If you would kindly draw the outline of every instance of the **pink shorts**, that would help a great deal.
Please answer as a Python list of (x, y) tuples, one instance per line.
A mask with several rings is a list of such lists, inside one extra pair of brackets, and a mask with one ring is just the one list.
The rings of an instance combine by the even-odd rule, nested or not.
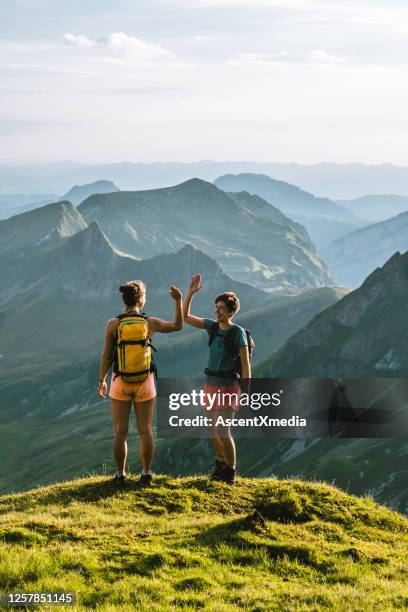
[(146, 380), (142, 382), (130, 383), (125, 382), (121, 377), (114, 374), (112, 376), (109, 395), (112, 399), (127, 401), (144, 402), (153, 399), (156, 395), (156, 390), (154, 382), (154, 374), (150, 373)]
[[(227, 408), (231, 408), (234, 410), (238, 410), (239, 408), (240, 386), (237, 384), (221, 387), (209, 384), (205, 384), (204, 389), (205, 396), (204, 397), (204, 401), (205, 411), (210, 410), (221, 410)], [(207, 394), (211, 396), (209, 398)]]

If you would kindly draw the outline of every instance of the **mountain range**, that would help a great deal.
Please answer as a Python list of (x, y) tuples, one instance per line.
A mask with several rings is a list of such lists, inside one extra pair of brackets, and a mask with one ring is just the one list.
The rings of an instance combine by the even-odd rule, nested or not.
[(385, 221), (374, 224), (355, 231), (335, 241), (322, 250), (321, 254), (338, 281), (352, 288), (359, 286), (363, 281), (376, 267), (381, 266), (397, 251), (405, 252), (408, 248), (408, 211), (407, 211)]
[(320, 260), (304, 228), (299, 231), (297, 225), (277, 212), (274, 220), (260, 218), (252, 213), (255, 204), (250, 196), (243, 194), (239, 200), (230, 196), (210, 183), (195, 178), (174, 187), (138, 192), (125, 192), (91, 196), (77, 208), (86, 222), (97, 221), (115, 248), (139, 258), (148, 258), (163, 252), (176, 251), (186, 244), (192, 243), (199, 249), (216, 260), (230, 277), (273, 293), (295, 294), (301, 290), (332, 284), (332, 279), (325, 264)]
[(371, 223), (383, 221), (408, 210), (408, 197), (399, 195), (385, 194), (383, 195), (367, 195), (351, 200), (339, 200), (337, 203), (348, 208), (352, 211), (359, 217)]
[(101, 180), (90, 184), (81, 185), (77, 185), (71, 188), (64, 196), (60, 197), (50, 194), (35, 195), (15, 194), (10, 194), (0, 195), (0, 220), (8, 218), (43, 206), (47, 204), (54, 203), (58, 201), (70, 202), (76, 206), (91, 195), (99, 193), (107, 193), (119, 191), (119, 188), (110, 181), (105, 180)]
[[(204, 286), (194, 299), (194, 311), (203, 316), (213, 316), (213, 296), (226, 290), (237, 291), (241, 301), (240, 321), (251, 326), (257, 343), (255, 362), (267, 356), (315, 314), (344, 295), (344, 289), (322, 287), (291, 297), (273, 296), (255, 286), (232, 279), (216, 261), (190, 244), (180, 242), (178, 250), (141, 260), (117, 247), (105, 233), (98, 221), (86, 221), (80, 210), (68, 202), (61, 201), (0, 222), (1, 265), (0, 276), (0, 369), (2, 443), (0, 447), (0, 461), (5, 468), (0, 483), (0, 490), (24, 486), (28, 483), (49, 481), (50, 474), (73, 475), (84, 460), (95, 467), (100, 459), (98, 454), (99, 444), (110, 435), (95, 394), (95, 383), (106, 321), (124, 308), (118, 290), (119, 284), (133, 278), (140, 278), (147, 283), (147, 313), (167, 318), (173, 317), (174, 303), (167, 293), (171, 282), (185, 290), (192, 275), (199, 271), (203, 274)], [(250, 211), (267, 206), (263, 201), (245, 194), (231, 198), (212, 185), (198, 183), (200, 204), (206, 204), (209, 211), (222, 216), (227, 241), (233, 227), (226, 225), (231, 211), (242, 216), (242, 223), (264, 223), (268, 231), (263, 234), (266, 240), (275, 239), (294, 241), (311, 248), (307, 232), (270, 206), (275, 221), (256, 219)], [(186, 326), (181, 334), (159, 335), (153, 340), (158, 349), (156, 358), (161, 376), (198, 375), (204, 367), (208, 348), (206, 336)], [(180, 201), (185, 218), (194, 198), (185, 199), (183, 185), (181, 190), (160, 201), (162, 226)], [(93, 430), (93, 445), (84, 444), (81, 453), (59, 455), (73, 427), (80, 439)], [(114, 207), (109, 198), (129, 198), (134, 204), (133, 195), (122, 192), (107, 196), (92, 196), (84, 205), (104, 197), (107, 207)], [(205, 229), (199, 228), (203, 242)]]
[(334, 199), (350, 199), (369, 194), (391, 193), (408, 196), (408, 168), (391, 164), (331, 163), (321, 163), (306, 165), (294, 163), (263, 163), (244, 161), (220, 162), (208, 160), (189, 163), (166, 162), (144, 163), (132, 163), (128, 162), (103, 164), (84, 164), (72, 162), (59, 162), (51, 164), (16, 165), (0, 165), (0, 179), (1, 193), (5, 194), (22, 193), (65, 193), (75, 184), (84, 184), (108, 178), (124, 190), (137, 190), (158, 188), (176, 184), (194, 177), (213, 182), (218, 176), (230, 173), (235, 174), (246, 172), (266, 174), (276, 179), (294, 184), (305, 190), (323, 197)]
[[(252, 329), (257, 345), (254, 355), (255, 374), (264, 376), (309, 377), (407, 377), (404, 330), (407, 316), (408, 255), (396, 255), (369, 276), (360, 288), (350, 293), (341, 288), (303, 285), (310, 290), (299, 293), (299, 278), (310, 279), (315, 269), (307, 263), (315, 257), (307, 232), (260, 198), (244, 193), (229, 195), (210, 184), (194, 180), (172, 188), (133, 193), (123, 192), (91, 196), (76, 209), (70, 202), (58, 202), (0, 222), (0, 349), (1, 427), (0, 461), (4, 467), (0, 487), (4, 491), (75, 474), (84, 463), (94, 470), (101, 462), (101, 448), (110, 449), (111, 428), (107, 403), (97, 400), (95, 387), (105, 322), (123, 309), (117, 285), (131, 278), (142, 278), (148, 286), (147, 313), (170, 318), (174, 305), (168, 294), (169, 283), (179, 284), (184, 291), (193, 273), (203, 272), (204, 286), (194, 300), (194, 311), (200, 316), (212, 316), (214, 294), (229, 289), (237, 291), (243, 305), (237, 321)], [(408, 502), (403, 484), (406, 479), (406, 444), (401, 440), (287, 440), (274, 443), (259, 441), (255, 444), (239, 440), (240, 469), (246, 474), (295, 474), (332, 480), (361, 494), (370, 490), (377, 498), (407, 512)], [(296, 296), (271, 295), (256, 283), (238, 281), (227, 271), (228, 257), (224, 245), (228, 244), (230, 259), (238, 252), (256, 257), (267, 267), (271, 249), (282, 249), (282, 266), (293, 256), (304, 253), (304, 269), (288, 279), (298, 282)], [(187, 328), (181, 333), (157, 337), (159, 370), (162, 376), (193, 376), (202, 370), (207, 352), (207, 337)], [(196, 447), (184, 440), (170, 446), (160, 441), (156, 469), (169, 466), (174, 474), (202, 470)], [(269, 206), (272, 219), (255, 216)], [(76, 448), (67, 448), (67, 441), (75, 432)], [(192, 242), (209, 250), (193, 248)], [(218, 228), (212, 218), (221, 220)]]
[(335, 239), (348, 233), (354, 229), (361, 226), (365, 223), (356, 217), (348, 208), (338, 204), (327, 198), (319, 198), (291, 184), (273, 179), (269, 175), (244, 173), (236, 175), (231, 174), (218, 177), (214, 183), (220, 188), (227, 192), (238, 192), (245, 191), (259, 196), (305, 227), (316, 246), (320, 248)]

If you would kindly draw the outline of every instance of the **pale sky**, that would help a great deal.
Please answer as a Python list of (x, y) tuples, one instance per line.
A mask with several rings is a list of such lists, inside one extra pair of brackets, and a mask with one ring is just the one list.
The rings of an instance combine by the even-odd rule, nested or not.
[(202, 159), (272, 161), (311, 163), (324, 161), (381, 163), (386, 161), (408, 166), (408, 8), (405, 1), (317, 0), (0, 0), (0, 162), (38, 162), (68, 160), (91, 162), (122, 161), (193, 161)]

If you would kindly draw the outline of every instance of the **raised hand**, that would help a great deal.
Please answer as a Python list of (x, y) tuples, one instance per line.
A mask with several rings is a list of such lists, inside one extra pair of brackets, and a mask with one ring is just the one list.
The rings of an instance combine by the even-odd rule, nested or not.
[(194, 275), (191, 281), (189, 288), (189, 292), (193, 294), (199, 291), (202, 287), (202, 279), (201, 274), (198, 274)]
[(181, 300), (182, 296), (182, 294), (179, 288), (178, 288), (173, 285), (170, 288), (169, 292), (172, 298), (177, 301), (177, 300)]

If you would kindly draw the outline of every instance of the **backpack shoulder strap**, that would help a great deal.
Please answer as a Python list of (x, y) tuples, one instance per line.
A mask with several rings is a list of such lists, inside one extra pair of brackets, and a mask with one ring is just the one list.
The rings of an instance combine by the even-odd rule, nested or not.
[(250, 330), (246, 329), (245, 328), (246, 338), (247, 338), (248, 350), (250, 359), (252, 358), (252, 354), (254, 350), (255, 346), (255, 343)]
[(215, 322), (212, 322), (209, 330), (207, 330), (207, 331), (209, 335), (209, 346), (210, 346), (217, 335), (218, 333), (218, 329), (219, 325), (218, 322), (214, 321)]
[(147, 320), (149, 317), (143, 312), (142, 312), (138, 314), (134, 313), (129, 314), (127, 313), (122, 313), (113, 318), (115, 318), (119, 319), (119, 321), (124, 318), (133, 317), (142, 318)]
[(225, 348), (226, 352), (231, 354), (235, 354), (239, 353), (239, 349), (237, 345), (237, 341), (239, 330), (240, 329), (238, 325), (233, 324), (231, 328), (230, 328), (225, 336), (224, 343)]

